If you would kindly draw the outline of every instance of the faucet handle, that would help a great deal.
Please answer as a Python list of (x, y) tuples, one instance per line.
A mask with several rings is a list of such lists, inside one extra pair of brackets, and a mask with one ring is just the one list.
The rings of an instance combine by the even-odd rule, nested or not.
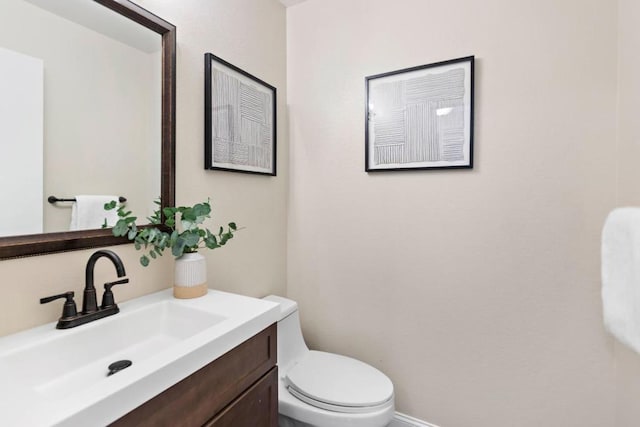
[(71, 318), (77, 315), (77, 310), (76, 305), (74, 299), (74, 291), (69, 291), (64, 293), (56, 295), (43, 298), (39, 299), (41, 304), (45, 304), (58, 299), (62, 298), (66, 298), (63, 308), (61, 319), (66, 319)]
[(104, 290), (102, 302), (100, 309), (104, 309), (110, 307), (115, 306), (114, 296), (111, 288), (116, 285), (128, 283), (130, 279), (126, 278), (112, 282), (108, 282), (104, 284)]

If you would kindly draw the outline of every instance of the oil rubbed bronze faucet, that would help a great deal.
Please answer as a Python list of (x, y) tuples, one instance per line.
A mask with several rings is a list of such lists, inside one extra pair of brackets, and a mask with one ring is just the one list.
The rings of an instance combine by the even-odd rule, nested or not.
[(74, 299), (74, 292), (70, 291), (65, 293), (40, 299), (41, 304), (47, 303), (60, 298), (66, 298), (63, 308), (63, 312), (56, 326), (57, 329), (64, 329), (71, 328), (118, 313), (120, 308), (115, 303), (113, 293), (111, 288), (115, 285), (128, 283), (130, 279), (126, 278), (104, 284), (104, 291), (101, 306), (97, 306), (96, 290), (94, 284), (94, 270), (97, 260), (103, 257), (110, 259), (115, 266), (118, 278), (126, 275), (124, 265), (118, 255), (111, 251), (107, 250), (100, 250), (91, 255), (87, 263), (85, 277), (86, 281), (83, 296), (82, 312), (78, 313)]

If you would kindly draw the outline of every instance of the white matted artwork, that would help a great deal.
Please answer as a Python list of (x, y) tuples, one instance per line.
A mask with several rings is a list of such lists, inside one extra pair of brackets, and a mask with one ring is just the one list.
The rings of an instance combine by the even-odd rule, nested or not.
[(460, 58), (366, 77), (365, 154), (365, 168), (366, 172), (400, 170), (459, 168), (473, 168), (473, 82), (474, 56)]
[(272, 175), (276, 176), (276, 88), (210, 53), (205, 53), (205, 169)]

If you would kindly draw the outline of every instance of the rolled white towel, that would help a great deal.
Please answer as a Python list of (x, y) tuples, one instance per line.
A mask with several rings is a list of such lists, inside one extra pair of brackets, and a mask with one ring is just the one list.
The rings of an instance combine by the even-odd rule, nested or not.
[(114, 226), (118, 219), (117, 210), (113, 209), (108, 211), (104, 210), (104, 204), (113, 200), (118, 201), (118, 197), (110, 195), (79, 195), (75, 196), (76, 200), (72, 207), (70, 230), (78, 230), (97, 229), (101, 228), (106, 218), (108, 226)]
[(604, 323), (607, 330), (623, 343), (640, 353), (640, 208), (625, 207), (613, 210), (608, 216), (605, 222), (602, 235), (602, 292)]

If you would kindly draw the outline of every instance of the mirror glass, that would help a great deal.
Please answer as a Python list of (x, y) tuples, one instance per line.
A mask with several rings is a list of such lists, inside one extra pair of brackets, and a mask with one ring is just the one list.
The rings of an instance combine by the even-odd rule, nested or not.
[[(0, 5), (0, 58), (4, 61), (0, 70), (0, 116), (12, 116), (0, 126), (0, 196), (5, 204), (0, 221), (9, 231), (0, 238), (0, 259), (130, 243), (126, 238), (114, 237), (109, 229), (93, 228), (104, 222), (102, 204), (96, 206), (98, 220), (75, 231), (57, 231), (70, 229), (72, 215), (69, 202), (49, 206), (45, 200), (51, 197), (82, 200), (89, 196), (126, 197), (128, 207), (142, 218), (152, 211), (152, 202), (160, 195), (162, 207), (175, 205), (175, 113), (176, 27), (128, 0), (1, 0)], [(64, 44), (74, 48), (65, 54), (60, 49)], [(119, 58), (110, 49), (122, 50), (124, 56)], [(55, 69), (56, 61), (67, 66)], [(92, 215), (77, 215), (82, 219)]]
[(72, 201), (48, 203), (49, 196), (70, 200), (80, 195), (125, 197), (128, 208), (140, 218), (148, 217), (154, 209), (153, 201), (161, 195), (162, 87), (162, 35), (96, 2), (89, 0), (0, 0), (0, 175), (0, 198), (5, 204), (0, 213), (0, 237), (27, 235), (99, 228), (105, 218), (93, 218), (91, 210), (78, 213), (92, 218), (77, 218), (72, 225)]

